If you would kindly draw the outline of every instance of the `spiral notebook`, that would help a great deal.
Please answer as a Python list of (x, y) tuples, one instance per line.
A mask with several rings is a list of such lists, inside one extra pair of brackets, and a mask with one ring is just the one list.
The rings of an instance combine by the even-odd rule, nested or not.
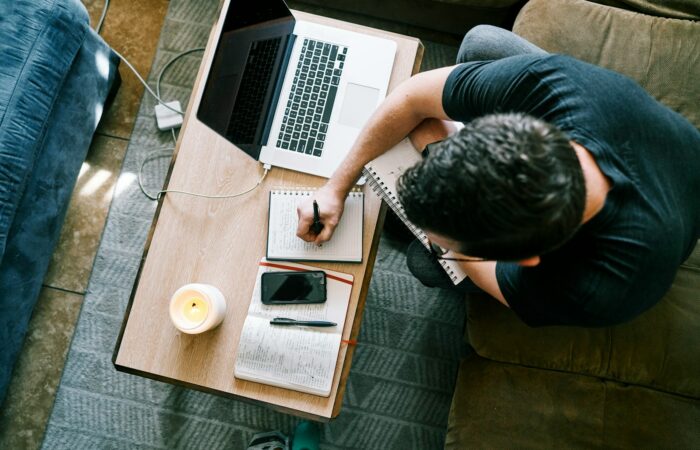
[[(267, 260), (304, 261), (362, 262), (363, 237), (364, 193), (358, 190), (353, 190), (348, 196), (345, 203), (344, 212), (331, 240), (319, 246), (313, 243), (305, 242), (295, 235), (298, 223), (297, 206), (300, 202), (312, 196), (314, 191), (310, 188), (288, 189), (273, 189), (270, 193), (267, 250)], [(321, 203), (318, 208), (322, 211), (323, 206)]]
[[(423, 231), (409, 221), (402, 206), (398, 200), (396, 185), (399, 176), (408, 168), (414, 165), (421, 160), (421, 155), (414, 148), (409, 139), (405, 139), (393, 148), (373, 160), (365, 166), (364, 174), (371, 189), (381, 197), (425, 247), (429, 248), (429, 240)], [(455, 285), (467, 277), (458, 263), (453, 261), (440, 260), (438, 261)]]

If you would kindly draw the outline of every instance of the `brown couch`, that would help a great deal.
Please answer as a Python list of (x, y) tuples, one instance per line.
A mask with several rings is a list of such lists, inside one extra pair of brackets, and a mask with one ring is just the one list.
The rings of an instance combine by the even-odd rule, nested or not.
[[(361, 16), (383, 19), (388, 22), (380, 25), (386, 28), (391, 28), (390, 21), (421, 28), (421, 34), (428, 36), (432, 39), (445, 40), (437, 36), (445, 35), (447, 39), (461, 40), (466, 31), (477, 24), (488, 24), (510, 28), (519, 6), (526, 2), (522, 0), (335, 0), (331, 2), (324, 0), (290, 0), (290, 5), (306, 10), (306, 5), (312, 5), (336, 10)], [(406, 29), (394, 29), (400, 33)], [(438, 32), (426, 35), (426, 31)]]
[[(680, 268), (672, 288), (660, 303), (628, 324), (602, 329), (588, 329), (557, 327), (533, 329), (522, 324), (511, 311), (488, 298), (470, 298), (468, 312), (468, 339), (477, 354), (461, 363), (450, 415), (446, 448), (700, 448), (700, 243), (690, 258)], [(700, 1), (680, 0), (672, 2), (633, 0), (610, 2), (606, 5), (580, 0), (531, 0), (519, 11), (513, 30), (548, 51), (567, 54), (617, 71), (635, 79), (660, 101), (680, 112), (700, 129)]]

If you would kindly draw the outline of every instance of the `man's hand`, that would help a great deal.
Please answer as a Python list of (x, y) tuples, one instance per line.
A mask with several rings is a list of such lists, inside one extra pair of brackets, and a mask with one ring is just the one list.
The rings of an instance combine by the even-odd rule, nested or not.
[[(343, 213), (345, 201), (345, 194), (334, 190), (327, 185), (317, 191), (313, 197), (306, 200), (298, 205), (297, 212), (299, 220), (296, 235), (305, 241), (320, 244), (329, 240), (338, 224)], [(323, 225), (323, 229), (317, 234), (313, 232), (312, 227), (314, 220), (314, 214), (313, 201), (317, 201), (320, 219)]]

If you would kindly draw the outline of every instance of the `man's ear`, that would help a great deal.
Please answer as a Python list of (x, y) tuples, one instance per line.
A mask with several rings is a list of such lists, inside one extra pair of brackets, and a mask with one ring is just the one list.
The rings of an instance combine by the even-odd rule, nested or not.
[(524, 267), (532, 267), (537, 266), (540, 262), (540, 258), (539, 256), (536, 256), (525, 259), (524, 259), (517, 261), (517, 264)]

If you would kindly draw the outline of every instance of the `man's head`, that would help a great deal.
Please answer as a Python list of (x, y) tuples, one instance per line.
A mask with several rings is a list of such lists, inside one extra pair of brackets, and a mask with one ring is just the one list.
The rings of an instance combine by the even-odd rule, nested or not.
[(572, 235), (582, 220), (585, 203), (585, 183), (580, 163), (566, 135), (556, 127), (527, 115), (517, 114), (495, 114), (479, 118), (469, 123), (461, 130), (435, 146), (432, 153), (400, 177), (398, 187), (399, 198), (409, 219), (421, 228), (460, 243), (459, 252), (466, 255), (498, 260), (521, 260), (542, 254), (560, 245)]

